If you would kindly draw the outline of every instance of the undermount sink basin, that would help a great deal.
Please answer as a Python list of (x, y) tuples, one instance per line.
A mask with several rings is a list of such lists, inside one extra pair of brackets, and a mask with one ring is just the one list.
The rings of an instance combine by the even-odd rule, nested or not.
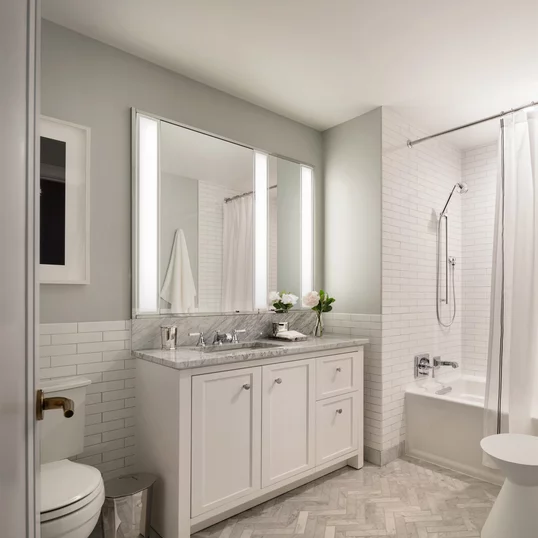
[(238, 350), (246, 350), (244, 351), (252, 350), (272, 348), (278, 348), (283, 346), (281, 344), (265, 342), (243, 342), (236, 344), (208, 345), (205, 347), (192, 347), (188, 349), (199, 351), (203, 353), (209, 353), (224, 352)]

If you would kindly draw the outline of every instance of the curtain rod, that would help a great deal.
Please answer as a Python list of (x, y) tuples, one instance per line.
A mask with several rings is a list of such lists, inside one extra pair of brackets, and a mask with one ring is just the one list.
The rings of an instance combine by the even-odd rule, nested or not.
[(502, 111), (501, 113), (491, 116), (469, 123), (450, 129), (431, 135), (411, 141), (412, 140), (407, 140), (407, 147), (412, 148), (416, 145), (434, 138), (448, 134), (496, 119), (498, 119), (510, 114), (517, 112), (521, 110), (535, 106), (538, 103), (532, 102), (526, 105), (515, 108), (513, 108), (506, 112)]
[[(255, 192), (254, 191), (250, 191), (232, 197), (226, 198), (224, 200), (225, 203), (227, 203), (236, 199), (251, 195)], [(273, 185), (275, 186), (268, 187), (267, 191), (272, 189), (277, 188), (277, 185)]]

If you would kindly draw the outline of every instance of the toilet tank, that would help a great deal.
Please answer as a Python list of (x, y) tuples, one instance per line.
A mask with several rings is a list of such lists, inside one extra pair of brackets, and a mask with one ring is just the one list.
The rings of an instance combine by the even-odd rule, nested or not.
[(84, 445), (85, 410), (86, 390), (91, 381), (82, 377), (74, 377), (70, 378), (63, 378), (41, 382), (39, 387), (43, 390), (45, 398), (54, 396), (65, 397), (74, 401), (74, 415), (70, 418), (65, 418), (62, 409), (48, 410), (44, 412), (43, 419), (40, 423), (41, 451), (41, 463), (47, 463), (64, 459), (75, 456), (83, 451)]

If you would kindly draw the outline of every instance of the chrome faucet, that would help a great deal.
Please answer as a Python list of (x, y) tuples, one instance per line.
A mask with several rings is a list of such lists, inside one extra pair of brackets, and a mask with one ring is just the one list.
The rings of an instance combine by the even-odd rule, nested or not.
[(241, 330), (235, 329), (233, 329), (232, 332), (232, 344), (238, 344), (239, 342), (238, 336), (237, 335), (241, 333), (246, 333), (246, 330), (244, 329), (239, 329)]
[(432, 379), (435, 379), (435, 371), (442, 366), (450, 366), (455, 369), (459, 367), (458, 363), (454, 361), (442, 361), (440, 356), (432, 357), (433, 366), (430, 362), (430, 358), (429, 354), (422, 354), (415, 356), (414, 366), (415, 378), (422, 376), (427, 376), (430, 369), (432, 373)]
[(232, 341), (232, 334), (228, 333), (221, 333), (218, 329), (215, 333), (212, 344), (215, 345), (222, 345), (225, 343), (231, 343)]
[(247, 332), (243, 329), (233, 329), (231, 333), (221, 333), (218, 329), (215, 333), (213, 340), (213, 345), (234, 344), (239, 344), (238, 334)]
[(458, 368), (459, 367), (459, 363), (454, 361), (442, 361), (440, 356), (435, 356), (437, 357), (433, 357), (434, 368), (438, 368), (442, 366), (450, 366), (454, 369)]
[(201, 332), (197, 332), (189, 333), (189, 336), (199, 336), (198, 341), (196, 345), (201, 347), (205, 347), (206, 345), (204, 334), (204, 332), (200, 331)]

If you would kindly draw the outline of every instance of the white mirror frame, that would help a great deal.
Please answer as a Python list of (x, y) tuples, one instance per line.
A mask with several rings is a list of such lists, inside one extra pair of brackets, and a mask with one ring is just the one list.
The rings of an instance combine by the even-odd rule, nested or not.
[[(313, 290), (314, 268), (314, 198), (315, 194), (314, 167), (296, 160), (276, 154), (271, 154), (259, 149), (173, 120), (132, 108), (131, 113), (132, 141), (132, 318), (225, 315), (237, 315), (238, 312), (207, 312), (172, 314), (159, 312), (159, 293), (158, 286), (159, 264), (158, 248), (159, 242), (159, 191), (160, 187), (159, 124), (162, 121), (253, 150), (254, 194), (255, 198), (254, 225), (254, 302), (252, 311), (238, 313), (245, 314), (268, 311), (268, 220), (268, 159), (269, 155), (297, 163), (301, 166), (301, 295)], [(141, 235), (139, 223), (142, 202), (144, 206), (142, 210), (153, 227), (149, 234)], [(156, 275), (155, 284), (142, 283), (139, 261), (144, 256), (144, 271), (146, 275)], [(140, 160), (141, 129), (139, 121), (143, 118), (145, 138), (142, 142), (147, 157), (142, 164)], [(148, 193), (141, 193), (140, 184), (141, 174), (148, 178)], [(139, 307), (140, 298), (144, 298), (144, 310)], [(302, 241), (307, 241), (309, 246), (305, 249)]]

